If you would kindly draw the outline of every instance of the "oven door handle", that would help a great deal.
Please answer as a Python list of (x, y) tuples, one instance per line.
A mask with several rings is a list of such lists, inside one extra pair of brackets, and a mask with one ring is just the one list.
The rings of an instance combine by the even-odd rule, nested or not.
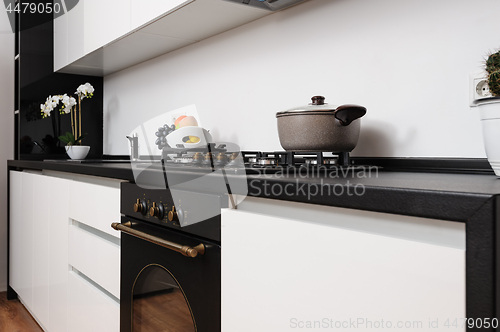
[(194, 258), (199, 254), (203, 255), (205, 252), (205, 247), (202, 243), (194, 247), (182, 245), (162, 239), (134, 229), (132, 228), (132, 224), (130, 221), (125, 223), (112, 223), (111, 226), (113, 229), (124, 232), (139, 238), (166, 248), (180, 253), (188, 257)]

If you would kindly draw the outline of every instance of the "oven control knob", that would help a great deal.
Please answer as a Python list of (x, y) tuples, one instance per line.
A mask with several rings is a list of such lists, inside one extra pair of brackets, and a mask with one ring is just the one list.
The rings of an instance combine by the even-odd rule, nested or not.
[(184, 214), (181, 208), (176, 209), (175, 206), (173, 206), (171, 211), (168, 212), (168, 220), (171, 221), (176, 221), (180, 223), (184, 220)]
[(161, 220), (163, 219), (164, 215), (164, 209), (163, 204), (160, 203), (158, 206), (155, 201), (154, 203), (153, 201), (153, 206), (151, 207), (149, 212), (151, 217), (156, 217)]
[(142, 201), (139, 199), (137, 199), (136, 203), (134, 205), (134, 212), (139, 212), (144, 215), (146, 214), (147, 206), (145, 201), (140, 202)]

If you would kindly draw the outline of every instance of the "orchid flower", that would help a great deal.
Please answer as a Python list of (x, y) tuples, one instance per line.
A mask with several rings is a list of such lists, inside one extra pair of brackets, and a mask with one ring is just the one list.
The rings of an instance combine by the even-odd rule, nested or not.
[(78, 87), (76, 92), (74, 93), (76, 94), (81, 98), (79, 99), (83, 99), (86, 97), (90, 98), (93, 96), (94, 88), (90, 83), (86, 83), (82, 85), (81, 85)]
[[(78, 102), (76, 98), (68, 96), (67, 94), (50, 96), (47, 99), (44, 104), (40, 104), (41, 113), (43, 118), (50, 116), (52, 111), (56, 108), (61, 101), (62, 105), (59, 111), (60, 114), (71, 114), (71, 125), (72, 133), (66, 133), (66, 135), (60, 136), (58, 138), (68, 145), (81, 144), (81, 140), (85, 134), (82, 134), (81, 103), (82, 99), (93, 97), (94, 88), (90, 83), (86, 83), (79, 86), (75, 92), (78, 96)], [(72, 107), (78, 104), (78, 108)]]
[(76, 105), (76, 100), (74, 97), (70, 97), (66, 94), (64, 94), (61, 98), (63, 103), (63, 107), (61, 109), (61, 115), (64, 111), (65, 114), (69, 114), (73, 106)]

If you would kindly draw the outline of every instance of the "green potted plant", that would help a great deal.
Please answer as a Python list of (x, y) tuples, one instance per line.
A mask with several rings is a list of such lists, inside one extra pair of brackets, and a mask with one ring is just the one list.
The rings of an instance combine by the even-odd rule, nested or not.
[(479, 104), (484, 143), (488, 160), (496, 175), (500, 178), (500, 97), (500, 70), (500, 51), (497, 51), (488, 55), (485, 61), (485, 73), (487, 78), (489, 91), (491, 93), (492, 97)]
[(488, 84), (491, 94), (496, 97), (500, 97), (500, 51), (494, 52), (496, 53), (491, 53), (488, 57), (485, 62), (486, 71), (488, 75)]
[(40, 105), (42, 115), (44, 118), (50, 116), (52, 111), (60, 104), (62, 104), (59, 110), (60, 114), (71, 114), (71, 132), (67, 132), (63, 135), (59, 136), (59, 140), (60, 140), (67, 144), (65, 148), (68, 155), (71, 159), (78, 160), (84, 159), (89, 152), (90, 146), (82, 145), (82, 139), (86, 136), (82, 132), (81, 107), (82, 101), (85, 98), (90, 98), (93, 96), (94, 88), (90, 83), (86, 83), (79, 86), (75, 93), (78, 97), (78, 101), (74, 97), (70, 97), (66, 94), (62, 95), (49, 96), (44, 104)]

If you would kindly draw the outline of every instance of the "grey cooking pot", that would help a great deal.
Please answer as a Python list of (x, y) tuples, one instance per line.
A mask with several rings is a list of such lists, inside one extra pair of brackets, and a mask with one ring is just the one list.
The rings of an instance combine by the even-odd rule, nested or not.
[(276, 115), (277, 119), (278, 133), (281, 145), (286, 151), (317, 151), (340, 152), (351, 152), (355, 147), (358, 141), (360, 129), (360, 122), (359, 118), (366, 114), (366, 108), (361, 106), (348, 104), (339, 106), (327, 105), (323, 96), (314, 96), (310, 105), (279, 112)]

